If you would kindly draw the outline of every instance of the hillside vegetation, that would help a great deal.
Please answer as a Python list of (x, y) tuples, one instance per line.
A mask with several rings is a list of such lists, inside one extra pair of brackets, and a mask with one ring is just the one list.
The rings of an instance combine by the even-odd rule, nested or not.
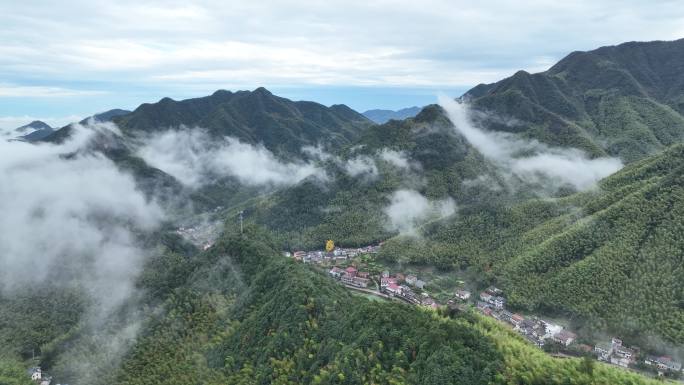
[(547, 356), (497, 324), (468, 313), (452, 318), (442, 314), (395, 303), (370, 301), (353, 295), (322, 274), (277, 255), (262, 232), (250, 228), (244, 237), (226, 235), (214, 248), (186, 267), (189, 279), (170, 293), (165, 303), (165, 314), (149, 320), (145, 333), (124, 362), (116, 383), (124, 384), (185, 384), (189, 381), (208, 384), (356, 384), (361, 383), (382, 384), (645, 384), (651, 381), (637, 375), (603, 365), (587, 364), (580, 359), (558, 360)]
[(582, 148), (592, 154), (618, 156), (627, 162), (635, 161), (675, 143), (681, 142), (684, 136), (684, 81), (681, 77), (684, 60), (684, 39), (670, 42), (625, 43), (617, 46), (603, 47), (592, 51), (572, 53), (545, 72), (533, 74), (522, 71), (496, 83), (477, 86), (464, 95), (478, 109), (487, 113), (481, 122), (491, 129), (518, 133), (554, 146)]
[(511, 305), (524, 309), (559, 313), (588, 322), (586, 330), (609, 331), (634, 338), (653, 334), (676, 343), (684, 342), (684, 313), (682, 307), (684, 296), (682, 262), (684, 247), (682, 214), (684, 209), (684, 145), (677, 145), (660, 154), (636, 163), (601, 182), (596, 190), (556, 199), (539, 199), (512, 206), (501, 205), (466, 213), (448, 226), (431, 229), (430, 242), (418, 242), (414, 248), (404, 246), (408, 240), (397, 239), (390, 241), (383, 251), (383, 257), (411, 263), (430, 264), (451, 268), (470, 268), (505, 288)]

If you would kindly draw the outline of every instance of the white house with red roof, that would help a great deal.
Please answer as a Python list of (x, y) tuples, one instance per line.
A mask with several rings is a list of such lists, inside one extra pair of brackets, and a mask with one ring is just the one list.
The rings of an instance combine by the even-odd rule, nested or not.
[(386, 288), (387, 291), (392, 294), (396, 295), (400, 295), (402, 291), (401, 287), (399, 286), (395, 283), (390, 283)]
[(381, 288), (385, 288), (392, 284), (396, 285), (397, 284), (397, 280), (393, 277), (382, 277), (380, 281), (381, 281), (380, 284)]

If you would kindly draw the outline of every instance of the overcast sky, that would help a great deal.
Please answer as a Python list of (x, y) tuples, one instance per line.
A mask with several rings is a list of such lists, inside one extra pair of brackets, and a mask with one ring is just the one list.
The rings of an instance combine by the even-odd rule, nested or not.
[(295, 99), (315, 100), (327, 105), (341, 102), (361, 111), (372, 108), (396, 108), (434, 103), (439, 92), (457, 96), (478, 83), (495, 81), (522, 69), (532, 72), (542, 71), (573, 50), (583, 50), (635, 40), (671, 40), (684, 37), (684, 5), (679, 1), (544, 1), (466, 1), (446, 0), (396, 1), (352, 0), (298, 1), (232, 1), (186, 0), (180, 1), (0, 0), (0, 128), (15, 127), (37, 117), (56, 125), (112, 108), (134, 108), (139, 104), (169, 96), (176, 99), (206, 95), (218, 89), (253, 89), (262, 85), (281, 95)]

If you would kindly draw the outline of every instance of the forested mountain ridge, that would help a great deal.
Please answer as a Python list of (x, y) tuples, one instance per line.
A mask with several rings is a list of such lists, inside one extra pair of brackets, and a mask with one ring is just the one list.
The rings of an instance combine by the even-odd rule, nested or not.
[[(105, 330), (127, 320), (115, 317), (104, 324), (102, 334), (89, 336), (78, 319), (65, 318), (63, 310), (72, 306), (63, 301), (59, 309), (45, 309), (45, 318), (27, 317), (26, 332), (39, 325), (55, 323), (67, 327), (41, 347), (42, 366), (59, 381), (78, 385), (123, 384), (307, 384), (481, 384), (656, 384), (654, 380), (605, 365), (579, 359), (555, 359), (538, 350), (501, 325), (470, 312), (450, 314), (397, 303), (371, 301), (353, 294), (319, 271), (281, 256), (269, 233), (248, 225), (243, 233), (225, 233), (210, 250), (200, 253), (186, 253), (172, 243), (166, 243), (170, 250), (147, 262), (137, 286), (145, 293), (145, 305), (137, 311), (136, 338), (120, 357), (106, 353), (112, 346)], [(27, 384), (24, 371), (16, 361), (5, 357), (0, 366), (0, 378), (11, 384)], [(23, 340), (15, 332), (3, 345), (4, 352)], [(32, 303), (13, 298), (12, 303), (28, 305)]]
[[(276, 96), (262, 87), (251, 91), (232, 91), (219, 90), (209, 96), (178, 101), (166, 97), (156, 103), (144, 103), (133, 111), (113, 110), (92, 116), (97, 121), (106, 121), (115, 124), (121, 135), (111, 133), (92, 148), (105, 154), (123, 169), (133, 174), (141, 188), (150, 195), (161, 195), (164, 200), (179, 196), (192, 201), (200, 210), (235, 204), (260, 194), (251, 186), (247, 186), (230, 177), (217, 179), (212, 183), (196, 188), (189, 188), (163, 170), (152, 166), (136, 152), (140, 145), (154, 135), (184, 129), (188, 132), (208, 133), (205, 145), (220, 144), (227, 138), (259, 148), (262, 146), (280, 160), (301, 160), (305, 155), (301, 149), (308, 147), (319, 147), (334, 151), (355, 141), (367, 127), (372, 125), (371, 121), (345, 105), (324, 106), (315, 102), (295, 101)], [(73, 129), (71, 124), (58, 130), (43, 140), (48, 142), (61, 143), (70, 137)], [(203, 153), (208, 149), (192, 149)], [(80, 123), (88, 124), (88, 118)]]
[[(276, 232), (286, 248), (317, 247), (326, 239), (333, 238), (342, 245), (357, 246), (380, 241), (396, 235), (396, 231), (387, 228), (386, 208), (394, 192), (403, 189), (415, 191), (434, 201), (452, 198), (467, 206), (475, 206), (493, 201), (504, 203), (529, 195), (529, 191), (504, 189), (495, 191), (464, 183), (484, 176), (495, 180), (502, 175), (491, 162), (483, 157), (465, 138), (457, 133), (441, 107), (431, 105), (424, 108), (416, 117), (368, 127), (353, 144), (340, 148), (338, 160), (322, 162), (331, 179), (325, 183), (309, 181), (281, 190), (257, 202), (250, 202), (244, 206), (246, 218)], [(351, 177), (340, 162), (351, 162), (362, 159), (374, 168), (374, 173)], [(401, 158), (406, 164), (399, 164), (385, 157), (388, 151)]]
[(415, 106), (413, 107), (404, 108), (394, 111), (395, 110), (379, 109), (375, 109), (364, 111), (363, 115), (378, 124), (382, 124), (392, 119), (398, 120), (402, 120), (408, 118), (413, 117), (418, 114), (421, 110), (421, 108)]
[[(546, 73), (532, 75), (521, 73), (494, 85), (476, 87), (465, 96), (479, 112), (475, 118), (491, 130), (511, 131), (561, 148), (578, 147), (595, 156), (612, 154), (631, 162), (624, 170), (600, 182), (597, 189), (579, 193), (566, 191), (540, 199), (531, 186), (508, 176), (457, 132), (441, 106), (426, 106), (416, 117), (375, 126), (345, 106), (326, 108), (314, 103), (286, 101), (261, 88), (251, 92), (220, 91), (209, 97), (177, 102), (167, 98), (114, 119), (125, 137), (102, 142), (101, 150), (122, 169), (133, 174), (142, 190), (158, 192), (160, 184), (178, 199), (190, 201), (202, 210), (225, 204), (226, 234), (204, 253), (182, 242), (170, 230), (159, 247), (163, 252), (148, 259), (137, 284), (145, 298), (137, 313), (144, 319), (122, 362), (108, 361), (109, 370), (82, 378), (70, 369), (70, 363), (101, 359), (106, 334), (81, 345), (83, 303), (77, 291), (43, 289), (0, 300), (2, 325), (12, 325), (0, 337), (9, 354), (28, 360), (38, 346), (43, 364), (64, 379), (88, 383), (156, 384), (161, 383), (406, 383), (577, 384), (649, 383), (645, 378), (575, 359), (555, 361), (497, 325), (468, 313), (454, 317), (389, 303), (374, 303), (353, 296), (319, 273), (278, 256), (282, 250), (319, 246), (329, 238), (342, 245), (361, 245), (388, 239), (379, 257), (394, 262), (435, 266), (444, 270), (469, 269), (480, 278), (479, 285), (500, 284), (514, 309), (541, 311), (567, 318), (586, 335), (594, 331), (615, 333), (648, 349), (641, 337), (684, 343), (682, 241), (684, 146), (675, 144), (659, 155), (648, 155), (679, 141), (682, 126), (676, 77), (648, 75), (647, 68), (665, 71), (664, 67), (621, 68), (628, 56), (620, 46), (571, 55)], [(147, 164), (128, 147), (127, 138), (186, 125), (206, 128), (215, 139), (228, 135), (252, 144), (260, 143), (282, 158), (308, 157), (306, 165), (325, 169), (327, 180), (308, 178), (264, 194), (228, 178), (198, 190), (187, 190), (176, 178)], [(388, 226), (386, 209), (399, 190), (410, 190), (433, 203), (453, 199), (460, 210), (438, 218), (426, 217), (409, 236), (395, 237), (400, 230)], [(245, 236), (238, 235), (236, 213), (244, 213), (247, 229)], [(15, 374), (17, 364), (0, 368), (6, 370)]]
[(370, 121), (362, 115), (343, 105), (336, 105), (328, 107), (312, 102), (295, 102), (274, 95), (263, 87), (254, 90), (233, 92), (220, 90), (210, 96), (180, 101), (165, 98), (154, 104), (143, 104), (130, 114), (115, 120), (124, 132), (140, 131), (149, 132), (182, 126), (203, 128), (217, 136), (230, 136), (248, 143), (261, 143), (268, 149), (277, 154), (282, 152), (298, 154), (303, 146), (310, 145), (315, 146), (322, 142), (334, 145), (345, 144), (358, 137), (362, 129), (370, 125)]
[(522, 71), (496, 83), (478, 85), (464, 95), (476, 108), (487, 113), (481, 122), (491, 129), (516, 132), (554, 146), (569, 146), (583, 149), (595, 155), (619, 156), (626, 161), (634, 161), (684, 139), (684, 82), (680, 75), (684, 69), (684, 39), (670, 42), (634, 42), (601, 48), (586, 52), (573, 52), (545, 72), (533, 74)]
[(402, 253), (402, 239), (389, 241), (383, 253), (387, 258), (422, 264), (435, 264), (452, 268), (469, 268), (506, 289), (510, 305), (523, 310), (536, 310), (570, 317), (586, 334), (612, 332), (642, 342), (650, 334), (677, 344), (684, 342), (683, 328), (684, 320), (681, 304), (684, 299), (682, 260), (684, 253), (682, 213), (684, 209), (684, 145), (676, 145), (664, 152), (635, 163), (599, 183), (598, 189), (556, 199), (534, 199), (515, 205), (496, 205), (463, 214), (460, 218), (427, 234), (432, 249), (408, 248)]
[[(370, 120), (345, 105), (335, 105), (328, 107), (314, 102), (294, 101), (274, 95), (263, 87), (250, 91), (233, 91), (219, 90), (208, 96), (177, 101), (167, 97), (156, 103), (144, 103), (130, 113), (117, 114), (110, 118), (127, 137), (158, 132), (183, 127), (204, 129), (217, 138), (228, 136), (250, 144), (262, 144), (268, 149), (278, 155), (301, 155), (301, 148), (305, 146), (329, 145), (336, 146), (347, 144), (359, 136), (361, 131), (372, 124)], [(69, 135), (69, 126), (62, 128), (46, 140), (58, 141)]]
[(603, 365), (588, 365), (580, 359), (558, 360), (545, 355), (500, 326), (470, 313), (451, 316), (396, 303), (374, 302), (354, 295), (313, 269), (279, 256), (267, 234), (250, 226), (243, 235), (227, 234), (210, 250), (194, 259), (174, 266), (185, 280), (177, 287), (165, 292), (165, 313), (150, 318), (141, 337), (116, 374), (114, 384), (184, 384), (188, 382), (243, 384), (350, 384), (363, 383), (386, 384), (503, 384), (536, 383), (559, 384), (602, 384), (617, 383), (648, 384), (651, 380)]

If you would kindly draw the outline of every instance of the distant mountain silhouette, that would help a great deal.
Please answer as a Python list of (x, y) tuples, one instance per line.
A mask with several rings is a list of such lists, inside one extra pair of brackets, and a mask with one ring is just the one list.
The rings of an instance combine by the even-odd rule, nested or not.
[(416, 116), (421, 110), (421, 108), (414, 106), (415, 107), (404, 108), (396, 111), (392, 110), (382, 109), (374, 109), (363, 112), (363, 115), (376, 123), (381, 124), (385, 123), (391, 119), (400, 120)]

